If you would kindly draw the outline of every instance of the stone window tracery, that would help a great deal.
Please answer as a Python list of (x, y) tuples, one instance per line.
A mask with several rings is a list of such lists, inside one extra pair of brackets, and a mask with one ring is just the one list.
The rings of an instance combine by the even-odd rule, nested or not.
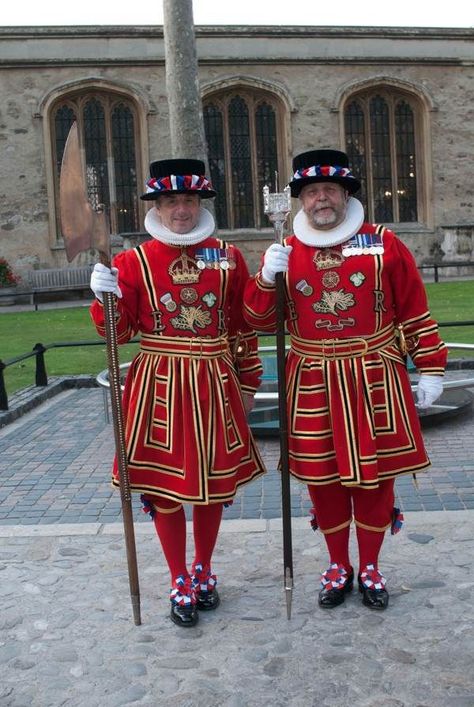
[(283, 160), (284, 151), (283, 138), (283, 109), (278, 99), (269, 92), (242, 86), (224, 90), (206, 97), (204, 101), (204, 120), (211, 180), (218, 193), (215, 204), (217, 222), (220, 229), (257, 229), (269, 227), (269, 222), (263, 212), (262, 188), (266, 184), (275, 190), (275, 173), (282, 175), (280, 188), (287, 181)]
[(344, 107), (345, 146), (354, 172), (362, 178), (362, 187), (359, 197), (364, 204), (369, 221), (395, 223), (404, 222), (408, 223), (422, 221), (425, 208), (421, 186), (423, 167), (421, 106), (416, 98), (390, 87), (372, 87), (349, 97)]
[[(77, 121), (84, 158), (85, 175), (89, 200), (95, 209), (100, 204), (105, 205), (110, 222), (111, 234), (140, 232), (140, 219), (137, 188), (137, 123), (135, 109), (131, 101), (120, 95), (105, 91), (90, 91), (60, 98), (52, 108), (51, 128), (53, 132), (54, 164), (54, 177), (57, 211), (59, 207), (59, 178), (62, 158), (68, 133), (73, 122)], [(60, 221), (57, 213), (57, 232), (60, 236)]]

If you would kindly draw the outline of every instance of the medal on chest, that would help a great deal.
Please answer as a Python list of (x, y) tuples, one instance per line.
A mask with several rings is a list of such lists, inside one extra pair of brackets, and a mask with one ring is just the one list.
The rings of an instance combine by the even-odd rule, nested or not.
[(357, 255), (379, 255), (384, 253), (383, 240), (381, 234), (369, 234), (359, 233), (351, 237), (348, 241), (343, 244), (342, 253), (344, 257), (349, 257)]
[(203, 248), (196, 251), (195, 255), (198, 269), (202, 270), (207, 269), (223, 269), (221, 270), (235, 269), (236, 265), (233, 251), (229, 248)]
[(168, 312), (173, 312), (177, 309), (177, 305), (175, 301), (174, 301), (171, 293), (169, 292), (166, 293), (160, 297), (160, 301), (165, 307)]

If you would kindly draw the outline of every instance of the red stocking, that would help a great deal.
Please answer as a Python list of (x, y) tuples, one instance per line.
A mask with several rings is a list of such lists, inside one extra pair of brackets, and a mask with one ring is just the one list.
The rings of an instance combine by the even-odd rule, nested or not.
[(167, 499), (161, 499), (158, 501), (154, 498), (153, 503), (156, 510), (153, 517), (154, 524), (170, 571), (171, 579), (171, 584), (180, 574), (187, 578), (188, 572), (186, 565), (186, 520), (183, 507), (175, 502), (168, 501)]
[(378, 559), (381, 547), (383, 543), (385, 532), (376, 532), (359, 527), (356, 528), (356, 529), (359, 552), (359, 573), (367, 564), (373, 564), (376, 569), (378, 566)]
[(350, 525), (334, 533), (324, 534), (324, 536), (330, 557), (330, 563), (342, 564), (349, 572), (351, 565), (349, 555), (349, 547)]
[(211, 560), (217, 538), (222, 516), (223, 508), (223, 503), (217, 503), (204, 506), (194, 506), (193, 511), (193, 526), (195, 549), (195, 557), (193, 565), (197, 564), (201, 564), (203, 568), (211, 566)]
[(324, 535), (330, 558), (331, 563), (341, 564), (348, 570), (350, 569), (349, 548), (350, 524), (352, 517), (352, 511), (350, 491), (338, 483), (319, 486), (309, 485), (308, 491), (315, 510), (317, 523)]
[(373, 564), (377, 569), (378, 558), (383, 542), (386, 529), (390, 527), (394, 500), (394, 479), (382, 481), (377, 489), (362, 489), (358, 488), (353, 490), (354, 511), (359, 552), (359, 572), (368, 564)]

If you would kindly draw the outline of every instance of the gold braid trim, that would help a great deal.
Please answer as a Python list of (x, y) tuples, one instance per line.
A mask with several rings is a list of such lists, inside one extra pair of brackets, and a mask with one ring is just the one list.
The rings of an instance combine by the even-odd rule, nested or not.
[(156, 504), (152, 504), (153, 509), (157, 512), (159, 513), (166, 514), (170, 514), (174, 513), (178, 511), (182, 508), (182, 504), (180, 504), (172, 508), (161, 508)]
[(334, 533), (347, 527), (350, 526), (351, 522), (352, 522), (352, 518), (350, 518), (350, 519), (335, 527), (329, 529), (325, 529), (319, 528), (321, 532), (325, 535)]
[(356, 520), (355, 521), (355, 526), (369, 531), (376, 532), (384, 532), (391, 527), (391, 522), (386, 525), (387, 526), (381, 527), (377, 527), (364, 524)]

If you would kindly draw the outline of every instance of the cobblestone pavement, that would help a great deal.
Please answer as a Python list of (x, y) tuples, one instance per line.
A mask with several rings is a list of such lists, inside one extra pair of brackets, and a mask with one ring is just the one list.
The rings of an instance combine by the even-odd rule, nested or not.
[[(135, 500), (136, 532), (141, 602), (141, 626), (133, 624), (118, 496), (108, 485), (113, 445), (112, 427), (105, 422), (102, 391), (93, 387), (62, 391), (0, 429), (0, 707), (119, 707), (123, 705), (193, 707), (329, 707), (342, 704), (358, 707), (474, 707), (474, 576), (472, 562), (474, 543), (474, 416), (472, 412), (425, 430), (425, 439), (433, 464), (429, 472), (418, 475), (418, 490), (407, 476), (397, 482), (398, 499), (407, 519), (403, 532), (385, 541), (380, 562), (390, 590), (390, 605), (384, 613), (365, 608), (356, 589), (335, 611), (322, 611), (317, 605), (320, 572), (328, 565), (322, 534), (310, 532), (307, 516), (309, 503), (304, 486), (292, 482), (294, 582), (291, 621), (287, 617), (283, 585), (281, 521), (277, 439), (258, 440), (270, 473), (243, 488), (225, 515), (213, 560), (222, 600), (218, 611), (201, 614), (198, 627), (184, 630), (169, 622), (168, 576), (153, 528)], [(356, 563), (355, 533), (351, 535), (351, 556)], [(20, 403), (28, 402), (28, 392), (23, 392)]]
[(353, 590), (342, 606), (330, 611), (317, 607), (318, 574), (327, 564), (322, 536), (309, 530), (305, 519), (295, 519), (293, 526), (294, 578), (291, 620), (287, 619), (282, 577), (281, 520), (224, 520), (214, 556), (213, 568), (218, 573), (221, 604), (216, 611), (201, 614), (198, 626), (189, 630), (177, 627), (169, 621), (168, 578), (151, 524), (136, 524), (141, 601), (141, 626), (133, 624), (120, 524), (62, 524), (38, 526), (0, 526), (0, 668), (0, 704), (4, 707), (118, 707), (122, 705), (194, 707), (326, 707), (472, 707), (474, 703), (474, 623), (473, 616), (474, 582), (472, 559), (474, 548), (474, 511), (436, 511), (410, 514), (403, 532), (386, 540), (382, 554), (383, 569), (388, 579), (391, 603), (385, 612), (373, 612), (362, 605), (359, 593)]
[[(111, 488), (109, 481), (114, 448), (112, 427), (105, 422), (102, 391), (96, 387), (64, 391), (0, 429), (0, 525), (98, 522), (103, 524), (120, 520), (120, 495)], [(418, 489), (410, 476), (401, 477), (396, 483), (398, 502), (403, 511), (454, 510), (474, 509), (474, 413), (469, 413), (425, 430), (425, 441), (432, 463), (429, 472), (417, 474)], [(279, 456), (279, 444), (276, 438), (260, 438), (258, 442), (268, 470), (266, 475), (242, 488), (231, 507), (225, 510), (225, 519), (269, 519), (281, 516), (279, 475), (276, 470)], [(293, 517), (307, 516), (310, 503), (305, 485), (291, 481)], [(135, 517), (140, 522), (148, 519), (141, 511), (138, 499), (134, 497)]]

